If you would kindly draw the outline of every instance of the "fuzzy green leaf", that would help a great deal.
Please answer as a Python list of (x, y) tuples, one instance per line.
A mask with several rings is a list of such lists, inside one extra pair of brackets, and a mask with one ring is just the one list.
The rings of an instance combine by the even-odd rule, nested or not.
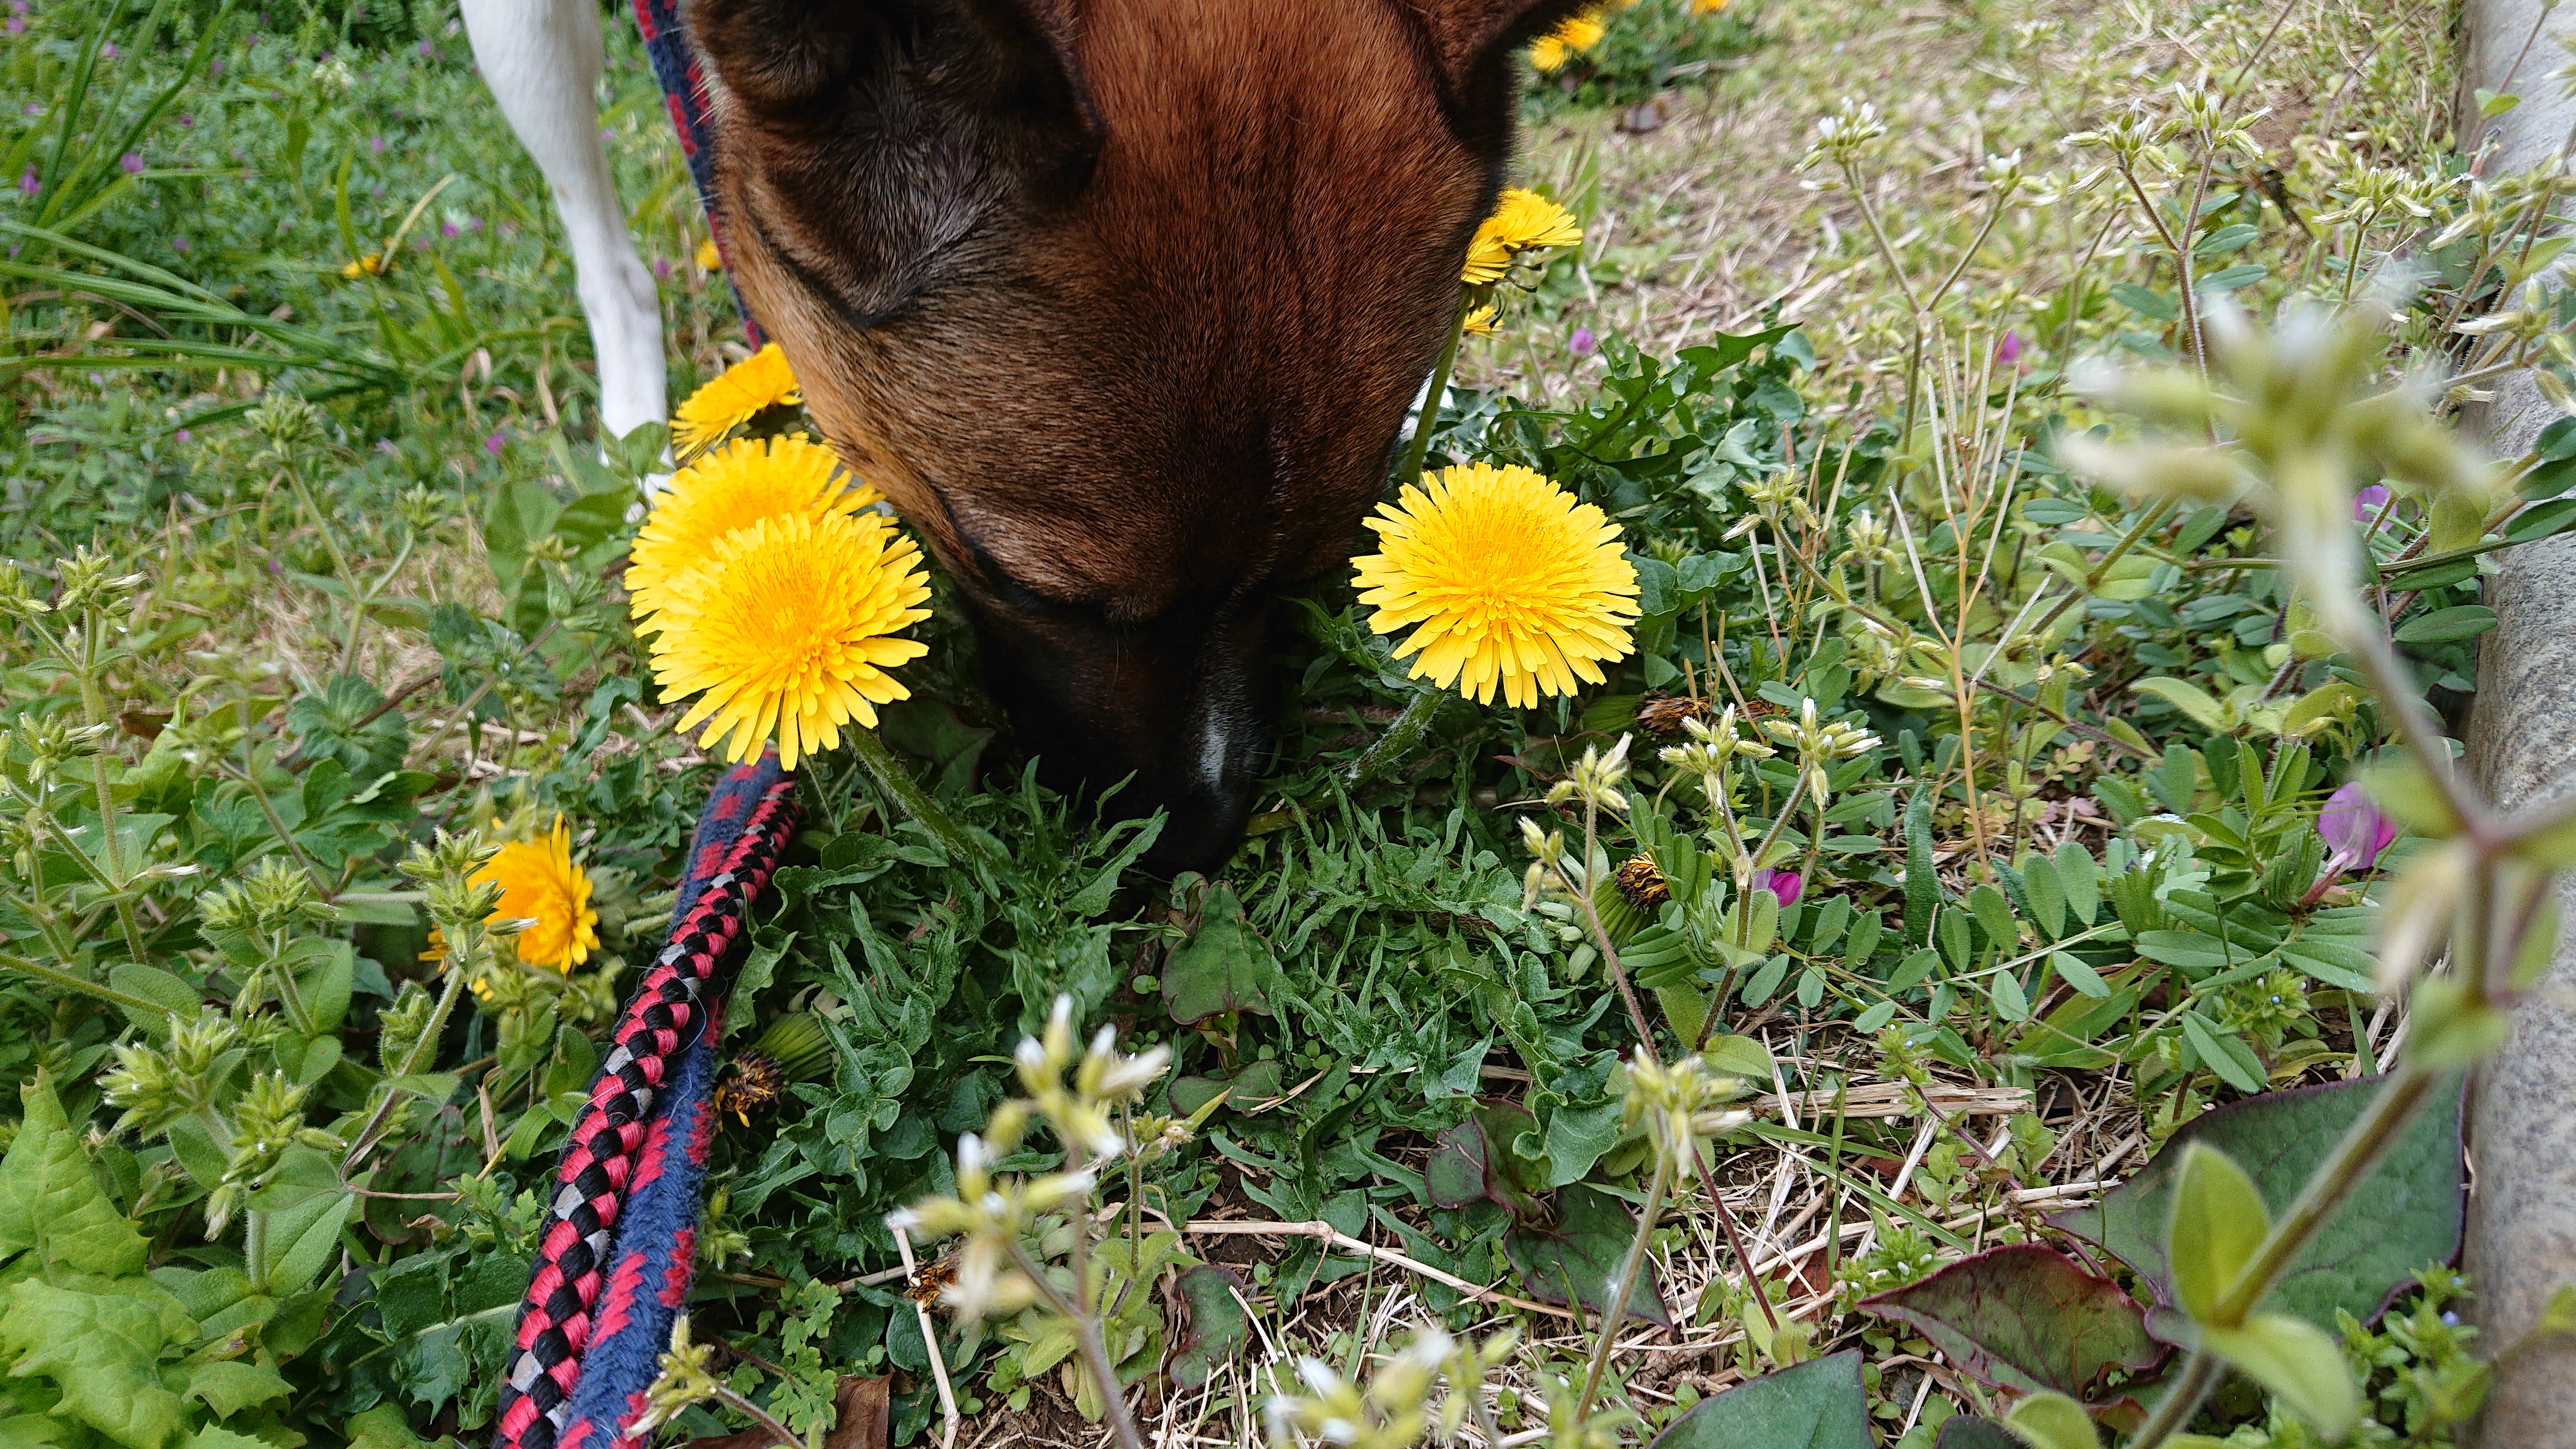
[(2005, 1422), (2008, 1429), (2031, 1449), (2100, 1449), (2100, 1434), (2081, 1404), (2062, 1393), (2043, 1391), (2031, 1394), (2013, 1407)]
[(47, 1074), (40, 1071), (34, 1081), (21, 1089), (23, 1118), (18, 1133), (0, 1166), (0, 1259), (26, 1249), (50, 1269), (115, 1277), (143, 1271), (148, 1244), (97, 1183), (78, 1137), (67, 1120)]
[(2287, 1314), (2258, 1314), (2237, 1328), (2207, 1327), (2202, 1332), (2203, 1345), (2264, 1387), (2313, 1426), (2325, 1443), (2337, 1442), (2349, 1433), (2360, 1414), (2361, 1400), (2336, 1339), (2307, 1321)]
[(159, 1360), (166, 1347), (194, 1336), (195, 1326), (177, 1299), (144, 1277), (112, 1280), (86, 1279), (80, 1287), (64, 1288), (33, 1280), (19, 1282), (9, 1293), (6, 1313), (0, 1313), (0, 1344), (14, 1360), (12, 1375), (46, 1375), (62, 1394), (53, 1414), (83, 1422), (121, 1445), (158, 1449), (185, 1430), (184, 1401), (161, 1382)]
[(2223, 1152), (2202, 1142), (2186, 1145), (2174, 1190), (2166, 1252), (2179, 1304), (2199, 1322), (2211, 1322), (2220, 1302), (2257, 1252), (2269, 1229), (2269, 1214), (2251, 1178)]

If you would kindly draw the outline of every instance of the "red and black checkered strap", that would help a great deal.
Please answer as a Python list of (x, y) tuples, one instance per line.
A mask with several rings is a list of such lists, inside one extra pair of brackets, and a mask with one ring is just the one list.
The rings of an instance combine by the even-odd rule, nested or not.
[(771, 766), (767, 783), (716, 871), (707, 878), (619, 1017), (611, 1046), (561, 1160), (500, 1392), (495, 1442), (502, 1449), (555, 1449), (594, 1328), (593, 1319), (629, 1184), (664, 1092), (720, 1005), (719, 994), (747, 933), (746, 913), (773, 873), (794, 828), (793, 781)]

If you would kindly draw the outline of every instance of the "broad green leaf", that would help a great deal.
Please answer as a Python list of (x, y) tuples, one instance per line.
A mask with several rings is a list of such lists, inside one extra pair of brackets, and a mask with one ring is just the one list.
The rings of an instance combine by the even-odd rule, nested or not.
[(1774, 1074), (1774, 1060), (1768, 1048), (1759, 1039), (1738, 1035), (1720, 1035), (1712, 1038), (1701, 1053), (1711, 1071), (1740, 1078), (1757, 1088), (1770, 1083)]
[(2252, 1056), (2251, 1049), (2238, 1038), (2221, 1034), (2218, 1028), (2194, 1010), (2185, 1010), (2178, 1018), (2184, 1036), (2207, 1066), (2230, 1085), (2247, 1094), (2260, 1092), (2266, 1083), (2260, 1060)]
[(28, 1249), (48, 1270), (115, 1277), (142, 1272), (149, 1244), (97, 1184), (79, 1137), (67, 1121), (47, 1073), (39, 1069), (34, 1081), (21, 1088), (22, 1122), (5, 1158), (0, 1160), (0, 1259)]
[(1246, 1292), (1241, 1279), (1229, 1269), (1214, 1265), (1200, 1265), (1180, 1274), (1174, 1286), (1185, 1316), (1175, 1327), (1166, 1366), (1174, 1382), (1184, 1388), (1195, 1388), (1205, 1383), (1241, 1353), (1250, 1336), (1249, 1321), (1238, 1294)]
[(2100, 906), (2099, 866), (2081, 844), (2070, 841), (2061, 845), (2055, 855), (2056, 872), (2064, 890), (2068, 910), (2079, 924), (2091, 926)]
[(2361, 1398), (2335, 1337), (2299, 1317), (2277, 1313), (2256, 1315), (2237, 1328), (2203, 1327), (2202, 1342), (2209, 1349), (2267, 1389), (2314, 1428), (2324, 1443), (2338, 1442), (2349, 1433), (2360, 1416)]
[[(1553, 1231), (1543, 1232), (1516, 1226), (1504, 1235), (1505, 1252), (1532, 1298), (1570, 1307), (1569, 1292), (1593, 1313), (1605, 1312), (1612, 1284), (1637, 1233), (1636, 1221), (1618, 1199), (1591, 1186), (1580, 1184), (1560, 1189), (1555, 1198), (1557, 1221)], [(1650, 1260), (1643, 1269), (1626, 1305), (1626, 1314), (1670, 1330), (1674, 1323), (1665, 1305), (1659, 1279)]]
[(2393, 637), (2401, 644), (2433, 644), (2453, 642), (2473, 637), (2494, 627), (2498, 621), (2494, 609), (2481, 605), (2457, 605), (2415, 617), (2397, 629)]
[[(2424, 1262), (2449, 1260), (2460, 1242), (2465, 1177), (2459, 1126), (2461, 1090), (2456, 1078), (2431, 1091), (2370, 1173), (2311, 1239), (2257, 1309), (2289, 1312), (2332, 1331), (2339, 1310), (2370, 1322)], [(2129, 1264), (2168, 1306), (2177, 1301), (2164, 1249), (2178, 1169), (2188, 1147), (2199, 1142), (2218, 1148), (2249, 1172), (2270, 1213), (2284, 1212), (2382, 1082), (2369, 1078), (2272, 1093), (2217, 1108), (2186, 1124), (2144, 1170), (2106, 1195), (2098, 1205), (2055, 1215), (2052, 1224), (2100, 1245)], [(2149, 1326), (2172, 1341), (2153, 1315)]]
[(2029, 900), (2033, 921), (2050, 941), (2066, 935), (2067, 904), (2065, 892), (2055, 865), (2046, 856), (2032, 855), (2022, 866), (2026, 894)]
[(1861, 1379), (1862, 1353), (1855, 1348), (1753, 1379), (1692, 1407), (1653, 1441), (1649, 1449), (1872, 1449), (1867, 1400)]
[(2221, 1150), (2196, 1141), (2185, 1148), (2173, 1195), (2166, 1251), (2178, 1304), (2198, 1322), (2211, 1323), (2222, 1300), (2259, 1249), (2270, 1227), (2267, 1209), (2251, 1178)]
[(290, 1385), (274, 1370), (244, 1359), (200, 1360), (183, 1365), (186, 1376), (182, 1397), (199, 1399), (213, 1409), (217, 1417), (228, 1417), (250, 1406), (284, 1397), (292, 1391)]
[(2114, 1368), (2143, 1373), (2161, 1361), (2165, 1350), (2146, 1333), (2143, 1309), (2113, 1282), (2089, 1273), (2058, 1252), (2034, 1243), (1994, 1248), (1949, 1265), (1910, 1286), (1862, 1301), (1863, 1310), (1914, 1326), (1956, 1367), (1990, 1386), (2026, 1393), (2049, 1389), (2081, 1397), (2091, 1395)]
[(2110, 994), (2109, 984), (2088, 964), (2066, 951), (2052, 952), (2048, 959), (2052, 969), (2078, 993), (2097, 1000), (2107, 998)]
[(159, 1359), (166, 1348), (194, 1337), (195, 1325), (174, 1297), (140, 1275), (117, 1280), (87, 1279), (98, 1288), (66, 1289), (30, 1279), (10, 1289), (5, 1313), (0, 1313), (0, 1344), (15, 1361), (10, 1371), (15, 1376), (42, 1374), (52, 1379), (62, 1394), (54, 1414), (86, 1423), (120, 1445), (158, 1449), (185, 1430), (184, 1401), (161, 1382)]
[(2223, 732), (2229, 723), (2227, 709), (2221, 702), (2204, 691), (2182, 679), (2170, 676), (2156, 675), (2139, 680), (2132, 687), (2133, 691), (2157, 698), (2173, 706), (2202, 728), (2215, 732)]
[(2100, 1434), (2082, 1405), (2064, 1394), (2045, 1391), (2031, 1394), (2015, 1405), (2005, 1420), (2006, 1427), (2032, 1449), (2100, 1449)]
[(1220, 882), (1208, 887), (1203, 899), (1201, 923), (1191, 940), (1173, 950), (1163, 966), (1161, 981), (1166, 1007), (1175, 1021), (1186, 1026), (1227, 1011), (1248, 1011), (1263, 1015), (1273, 1015), (1271, 995), (1280, 974), (1268, 944), (1248, 925), (1242, 905), (1230, 885)]
[[(250, 1208), (267, 1211), (270, 1263), (264, 1266), (270, 1290), (279, 1295), (299, 1291), (310, 1284), (337, 1251), (340, 1228), (357, 1201), (341, 1184), (330, 1158), (317, 1151), (300, 1145), (288, 1148), (278, 1169), (248, 1200)], [(259, 1267), (253, 1267), (254, 1281), (261, 1278)]]

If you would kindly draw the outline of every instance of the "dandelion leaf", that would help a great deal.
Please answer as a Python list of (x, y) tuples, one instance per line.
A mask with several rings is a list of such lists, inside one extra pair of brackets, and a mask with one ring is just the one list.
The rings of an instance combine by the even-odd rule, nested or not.
[[(1578, 1298), (1583, 1309), (1606, 1313), (1609, 1293), (1638, 1227), (1621, 1201), (1586, 1184), (1562, 1189), (1555, 1198), (1556, 1226), (1547, 1232), (1518, 1226), (1505, 1233), (1504, 1250), (1531, 1296), (1542, 1301), (1569, 1306)], [(1660, 1282), (1648, 1263), (1627, 1302), (1625, 1314), (1670, 1330), (1674, 1322), (1665, 1304)]]

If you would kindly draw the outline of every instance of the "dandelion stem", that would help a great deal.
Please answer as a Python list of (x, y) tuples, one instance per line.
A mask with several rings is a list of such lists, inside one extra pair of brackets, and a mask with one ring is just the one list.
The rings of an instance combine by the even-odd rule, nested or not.
[(854, 726), (847, 734), (852, 751), (881, 793), (932, 834), (956, 861), (989, 864), (988, 854), (922, 789), (873, 730)]
[(1355, 790), (1408, 753), (1425, 732), (1445, 698), (1445, 691), (1427, 684), (1409, 700), (1401, 713), (1349, 768), (1344, 779), (1345, 789)]
[(1461, 340), (1466, 317), (1473, 303), (1473, 292), (1462, 291), (1457, 314), (1447, 341), (1431, 374), (1417, 414), (1414, 433), (1396, 480), (1400, 487), (1416, 483), (1422, 476), (1431, 433), (1438, 418)]

